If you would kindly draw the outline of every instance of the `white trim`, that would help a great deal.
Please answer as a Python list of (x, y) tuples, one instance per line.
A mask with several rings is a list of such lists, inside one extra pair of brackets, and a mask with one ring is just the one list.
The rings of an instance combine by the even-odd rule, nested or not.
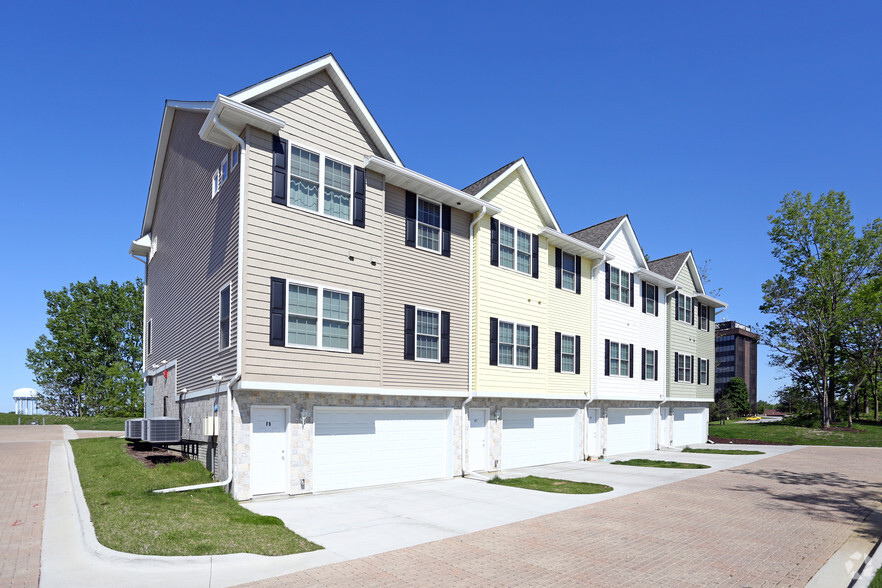
[(478, 192), (475, 196), (482, 199), (499, 184), (506, 179), (513, 173), (520, 171), (522, 172), (522, 180), (527, 188), (528, 194), (539, 209), (543, 222), (548, 226), (559, 232), (560, 228), (544, 196), (538, 186), (524, 158), (521, 158), (510, 166), (493, 181)]
[(708, 296), (704, 294), (696, 294), (693, 298), (703, 303), (707, 306), (714, 308), (715, 310), (719, 308), (726, 309), (728, 308), (728, 304), (712, 297)]
[[(650, 301), (651, 299), (653, 306), (653, 311), (650, 312), (641, 308), (642, 314), (648, 315), (652, 317), (659, 316), (661, 315), (660, 311), (659, 290), (659, 285), (654, 283), (648, 282), (641, 278), (641, 307), (644, 307), (648, 305), (643, 303), (643, 300)], [(647, 286), (653, 288), (654, 292), (652, 297), (646, 295)]]
[(356, 116), (366, 129), (384, 156), (400, 166), (402, 162), (366, 106), (362, 101), (333, 55), (327, 55), (232, 94), (230, 98), (242, 103), (254, 101), (268, 94), (325, 70), (337, 87)]
[[(604, 372), (609, 371), (609, 375), (603, 374), (607, 377), (632, 378), (631, 374), (633, 370), (633, 363), (634, 359), (632, 356), (631, 348), (633, 344), (617, 341), (609, 340), (610, 352), (608, 361), (612, 362), (612, 345), (614, 344), (618, 346), (619, 351), (617, 361), (619, 366), (616, 374), (612, 374), (611, 363), (604, 368)], [(621, 374), (621, 349), (623, 345), (629, 350), (628, 368), (626, 374)]]
[(192, 400), (198, 398), (217, 395), (218, 396), (226, 394), (226, 390), (219, 390), (218, 386), (214, 385), (197, 390), (190, 390), (182, 389), (179, 393), (182, 400)]
[(171, 360), (159, 365), (158, 367), (145, 370), (142, 373), (143, 376), (154, 376), (163, 371), (171, 368), (176, 367), (176, 360)]
[(661, 275), (644, 268), (640, 268), (633, 272), (635, 275), (646, 281), (652, 282), (655, 286), (662, 286), (666, 288), (674, 288), (680, 285), (679, 283), (673, 280), (668, 279)]
[(251, 380), (247, 381), (243, 380), (235, 386), (236, 390), (303, 393), (330, 394), (359, 394), (383, 396), (402, 396), (447, 397), (464, 398), (468, 396), (467, 392), (454, 390), (397, 389), (374, 387), (312, 384), (289, 382), (268, 382)]
[[(416, 249), (430, 252), (441, 255), (443, 248), (443, 204), (424, 197), (417, 194), (415, 225), (414, 245)], [(439, 223), (437, 227), (431, 225), (420, 221), (419, 208), (420, 201), (424, 201), (439, 208), (438, 213)], [(420, 225), (437, 229), (438, 233), (438, 249), (433, 249), (426, 247), (420, 245), (419, 232)]]
[[(610, 273), (609, 281), (610, 289), (610, 296), (608, 300), (623, 304), (629, 307), (632, 307), (632, 301), (636, 302), (634, 295), (634, 288), (631, 287), (631, 277), (633, 273), (622, 269), (619, 267), (610, 265), (609, 269)], [(622, 284), (621, 278), (623, 273), (628, 275), (628, 282), (629, 300), (626, 302), (621, 300)], [(612, 288), (613, 284), (611, 278), (611, 274), (612, 270), (616, 270), (619, 275), (619, 280), (618, 284), (614, 284), (619, 288), (619, 293), (617, 298), (612, 298)]]
[[(277, 134), (279, 130), (285, 126), (285, 121), (255, 108), (238, 102), (226, 96), (218, 94), (210, 109), (206, 118), (198, 133), (201, 140), (229, 149), (238, 143), (236, 139), (244, 130), (246, 126), (252, 126), (272, 134)], [(220, 126), (229, 130), (233, 137), (223, 131)]]
[(144, 344), (145, 352), (145, 357), (148, 355), (152, 355), (153, 349), (153, 338), (152, 327), (153, 319), (149, 318), (146, 323), (145, 338)]
[(616, 258), (612, 255), (604, 252), (580, 240), (547, 227), (540, 231), (539, 236), (544, 237), (548, 243), (559, 249), (572, 253), (574, 250), (576, 255), (593, 260), (600, 259), (605, 255), (607, 261)]
[[(218, 351), (220, 352), (229, 349), (232, 345), (232, 283), (230, 280), (218, 290), (218, 329)], [(226, 347), (222, 346), (221, 328), (222, 312), (222, 294), (225, 289), (229, 289), (229, 297), (228, 310), (229, 314), (228, 319), (227, 335), (228, 343)]]
[[(291, 484), (290, 459), (291, 438), (289, 428), (291, 424), (290, 411), (290, 405), (270, 405), (257, 404), (249, 406), (249, 423), (250, 427), (249, 436), (251, 447), (253, 447), (253, 438), (255, 434), (253, 430), (253, 411), (255, 408), (262, 409), (283, 409), (285, 413), (284, 432), (284, 447), (285, 461), (284, 465), (285, 477), (285, 482), (281, 493), (290, 494)], [(253, 488), (254, 458), (255, 453), (249, 450), (249, 495), (254, 496)], [(271, 493), (267, 495), (275, 494)]]
[[(532, 324), (524, 323), (520, 323), (516, 321), (504, 319), (497, 317), (497, 363), (495, 367), (501, 367), (523, 369), (532, 369), (532, 347), (534, 342), (532, 335)], [(499, 362), (500, 353), (499, 352), (501, 344), (499, 335), (500, 325), (502, 322), (514, 325), (512, 333), (513, 337), (512, 342), (512, 364), (503, 364)], [(530, 350), (528, 366), (517, 365), (517, 349), (519, 346), (517, 342), (517, 327), (528, 327), (530, 335), (530, 342), (527, 348)], [(538, 345), (538, 341), (535, 343)]]
[[(286, 279), (285, 300), (285, 347), (289, 348), (306, 349), (344, 353), (351, 353), (352, 341), (352, 290), (319, 285), (290, 279)], [(287, 324), (290, 313), (289, 298), (290, 285), (317, 289), (316, 345), (293, 344), (288, 342), (289, 332)], [(326, 290), (348, 296), (347, 348), (326, 347), (322, 346), (322, 332), (321, 323), (324, 319), (323, 314), (323, 295)], [(329, 319), (338, 322), (342, 322), (335, 319)]]
[[(559, 373), (565, 374), (576, 375), (576, 359), (577, 355), (576, 350), (576, 339), (577, 335), (573, 334), (566, 333), (560, 332), (561, 339), (561, 343), (560, 360), (561, 369)], [(563, 366), (563, 337), (571, 337), (573, 341), (573, 371), (564, 371)]]
[(425, 196), (452, 207), (472, 213), (480, 212), (485, 206), (488, 214), (492, 215), (501, 213), (502, 209), (422, 174), (373, 155), (365, 157), (364, 168), (384, 175), (387, 182)]
[[(560, 270), (561, 274), (560, 285), (561, 290), (574, 293), (577, 291), (577, 276), (580, 276), (581, 272), (577, 274), (576, 269), (578, 264), (581, 264), (581, 256), (574, 254), (560, 248), (561, 254), (561, 263)], [(564, 256), (569, 256), (573, 258), (573, 271), (571, 272), (568, 270), (564, 269)], [(566, 273), (572, 275), (572, 279), (573, 287), (571, 288), (564, 286), (564, 274)]]
[[(314, 214), (346, 224), (351, 226), (354, 212), (355, 170), (356, 164), (352, 160), (346, 161), (345, 159), (327, 155), (325, 151), (289, 139), (286, 160), (287, 164), (285, 190), (287, 207)], [(317, 211), (303, 206), (291, 203), (290, 187), (292, 174), (291, 169), (292, 165), (291, 152), (292, 147), (319, 157), (318, 167), (319, 175), (317, 190)], [(349, 197), (349, 213), (348, 218), (344, 219), (325, 212), (324, 191), (327, 187), (325, 179), (325, 169), (327, 160), (341, 165), (348, 166), (350, 174)], [(311, 183), (313, 180), (303, 180)], [(334, 188), (329, 189), (339, 191)]]
[[(715, 402), (713, 398), (683, 398), (669, 397), (665, 400), (668, 402), (690, 402), (711, 403)], [(677, 408), (682, 408), (681, 406)]]
[[(425, 307), (414, 305), (414, 361), (429, 363), (441, 363), (441, 317), (442, 311)], [(420, 334), (417, 327), (418, 323), (418, 313), (421, 311), (436, 314), (438, 323), (437, 348), (437, 359), (423, 358), (418, 358), (418, 338)]]
[(508, 390), (488, 390), (474, 393), (474, 398), (500, 398), (523, 399), (552, 400), (577, 400), (583, 402), (589, 398), (588, 393), (549, 393), (523, 392)]
[[(533, 274), (533, 235), (530, 231), (522, 230), (518, 226), (499, 221), (499, 237), (497, 241), (497, 260), (499, 268), (515, 272), (532, 278)], [(514, 231), (513, 246), (513, 267), (508, 267), (501, 264), (501, 234), (503, 225)], [(518, 232), (527, 234), (530, 238), (529, 267), (528, 271), (524, 272), (518, 269)]]

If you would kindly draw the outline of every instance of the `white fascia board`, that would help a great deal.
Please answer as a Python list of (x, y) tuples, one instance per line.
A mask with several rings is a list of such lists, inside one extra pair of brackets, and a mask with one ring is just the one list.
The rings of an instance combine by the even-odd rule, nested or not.
[(371, 137), (376, 143), (384, 157), (398, 164), (403, 165), (400, 159), (374, 118), (352, 85), (333, 55), (329, 54), (318, 59), (259, 83), (235, 93), (230, 96), (233, 100), (244, 103), (256, 100), (279, 89), (311, 76), (324, 69), (334, 82), (359, 120), (365, 127)]
[(176, 360), (170, 360), (172, 361), (167, 361), (161, 364), (157, 364), (156, 363), (157, 367), (147, 369), (142, 372), (144, 376), (154, 376), (161, 372), (176, 366)]
[(152, 230), (152, 222), (165, 156), (173, 118), (174, 110), (209, 111), (213, 103), (207, 102), (166, 101), (162, 119), (159, 138), (155, 155), (152, 173), (148, 191), (148, 198), (142, 225), (141, 236), (145, 235)]
[(671, 397), (666, 399), (666, 401), (671, 402), (679, 402), (708, 403), (713, 403), (715, 399), (711, 398), (679, 398)]
[(646, 280), (657, 284), (667, 288), (674, 288), (678, 286), (678, 283), (663, 276), (647, 269), (639, 269), (633, 273)]
[(614, 239), (618, 231), (623, 231), (626, 240), (632, 252), (634, 258), (637, 262), (637, 265), (644, 269), (649, 267), (643, 255), (643, 252), (629, 219), (626, 214), (613, 231), (609, 235), (600, 248), (605, 251), (610, 245)]
[(520, 170), (528, 191), (534, 202), (538, 207), (546, 225), (560, 232), (560, 227), (528, 166), (525, 159), (522, 158), (513, 164), (503, 173), (486, 186), (475, 196), (482, 199), (499, 184), (510, 176), (511, 174)]
[(239, 144), (231, 138), (231, 137), (217, 128), (218, 123), (237, 135), (241, 134), (246, 124), (275, 135), (286, 125), (283, 120), (241, 103), (219, 94), (212, 105), (204, 122), (199, 131), (199, 135), (202, 140), (225, 148), (232, 148)]
[(500, 208), (431, 178), (377, 156), (367, 156), (364, 163), (365, 169), (371, 170), (384, 175), (388, 183), (410, 190), (425, 197), (471, 213), (480, 212), (485, 206), (488, 214), (493, 215), (501, 212)]
[(151, 236), (149, 233), (132, 242), (129, 251), (130, 255), (145, 257), (149, 256), (151, 248)]
[(709, 296), (705, 294), (699, 294), (693, 297), (696, 300), (704, 304), (717, 308), (722, 308), (724, 309), (728, 308), (728, 304)]
[(573, 400), (586, 401), (590, 400), (590, 396), (586, 393), (576, 394), (529, 392), (522, 392), (507, 390), (487, 390), (483, 391), (475, 391), (472, 398), (500, 398), (523, 399), (560, 400)]
[(461, 390), (434, 390), (412, 389), (396, 389), (373, 387), (306, 384), (296, 383), (286, 383), (255, 381), (240, 381), (234, 386), (234, 390), (244, 390), (278, 392), (333, 394), (363, 394), (385, 396), (412, 396), (468, 398), (468, 392)]
[(611, 260), (615, 258), (612, 254), (607, 253), (582, 241), (560, 232), (546, 227), (539, 234), (547, 239), (550, 244), (558, 248), (571, 252), (577, 253), (581, 256), (591, 259), (604, 259)]

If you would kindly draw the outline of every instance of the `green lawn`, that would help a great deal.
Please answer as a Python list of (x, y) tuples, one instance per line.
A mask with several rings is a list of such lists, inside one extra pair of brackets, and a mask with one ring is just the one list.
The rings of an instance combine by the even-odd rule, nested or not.
[(853, 426), (859, 432), (837, 431), (822, 431), (816, 426), (800, 426), (789, 421), (772, 423), (761, 423), (747, 424), (727, 423), (723, 425), (713, 423), (709, 424), (709, 435), (729, 439), (748, 439), (802, 445), (820, 445), (882, 447), (882, 423), (856, 422)]
[(533, 490), (556, 493), (575, 494), (595, 494), (609, 492), (614, 489), (610, 486), (599, 484), (553, 479), (533, 476), (529, 476), (517, 478), (503, 479), (496, 476), (488, 482), (494, 484)]
[(190, 461), (147, 467), (126, 453), (124, 440), (113, 438), (98, 438), (71, 441), (80, 480), (99, 542), (112, 549), (135, 554), (175, 556), (220, 554), (245, 552), (266, 555), (283, 555), (322, 549), (286, 528), (280, 519), (255, 514), (241, 506), (220, 487), (178, 493), (156, 494), (151, 490), (210, 482), (210, 473), (198, 462)]
[(711, 467), (709, 465), (658, 460), (642, 459), (631, 459), (624, 461), (614, 461), (613, 464), (618, 465), (664, 468), (679, 469), (706, 469)]
[(22, 425), (28, 424), (32, 421), (36, 421), (40, 424), (43, 424), (44, 420), (46, 425), (68, 425), (77, 430), (93, 430), (124, 431), (125, 427), (125, 422), (129, 417), (66, 417), (50, 415), (17, 415), (13, 413), (0, 413), (0, 425), (15, 425), (19, 424), (19, 418)]
[(691, 448), (687, 447), (682, 450), (683, 453), (719, 454), (732, 455), (761, 455), (765, 453), (761, 451), (745, 450), (722, 449)]

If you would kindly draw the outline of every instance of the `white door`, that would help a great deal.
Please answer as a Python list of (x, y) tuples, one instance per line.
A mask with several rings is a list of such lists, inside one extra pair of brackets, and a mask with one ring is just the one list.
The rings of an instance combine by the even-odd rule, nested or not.
[(588, 409), (587, 413), (586, 428), (586, 439), (585, 450), (586, 456), (596, 456), (600, 455), (598, 448), (598, 432), (599, 409)]
[(434, 409), (385, 408), (340, 409), (332, 407), (316, 407), (315, 412), (315, 429), (313, 461), (314, 489), (320, 491), (369, 486), (448, 477), (452, 475), (451, 412), (450, 408)]
[(252, 407), (251, 411), (252, 427), (251, 454), (251, 491), (252, 495), (286, 492), (288, 479), (286, 453), (287, 438), (286, 431), (286, 408)]
[(487, 409), (470, 409), (469, 412), (468, 462), (470, 471), (481, 471), (486, 470), (486, 431)]
[(666, 446), (670, 445), (670, 439), (668, 417), (669, 410), (666, 406), (659, 409), (659, 426), (658, 430), (659, 436), (659, 446)]
[(680, 446), (698, 443), (705, 443), (707, 439), (707, 432), (705, 416), (704, 417), (705, 409), (701, 408), (687, 408), (683, 409), (673, 409), (673, 446)]
[(656, 432), (652, 409), (609, 409), (607, 427), (607, 455), (613, 455), (651, 450), (655, 449), (655, 442)]
[(576, 411), (572, 409), (503, 409), (502, 456), (502, 468), (507, 469), (570, 461), (578, 460), (578, 447), (576, 421)]

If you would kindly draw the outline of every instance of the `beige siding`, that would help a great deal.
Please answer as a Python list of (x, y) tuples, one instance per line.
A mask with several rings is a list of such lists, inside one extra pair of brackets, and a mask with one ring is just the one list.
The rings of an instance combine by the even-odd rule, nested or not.
[[(152, 320), (152, 353), (146, 357), (145, 366), (177, 360), (176, 383), (178, 389), (195, 390), (212, 386), (212, 374), (219, 373), (229, 379), (236, 371), (236, 331), (238, 327), (237, 291), (239, 166), (231, 171), (230, 176), (215, 197), (211, 197), (211, 177), (227, 150), (199, 140), (198, 133), (206, 114), (179, 110), (174, 115), (153, 222), (152, 234), (157, 241), (157, 250), (147, 267), (146, 318)], [(226, 283), (231, 283), (231, 347), (219, 351), (219, 291)]]
[[(405, 189), (387, 184), (385, 188), (385, 204), (383, 272), (383, 345), (382, 380), (383, 386), (397, 388), (457, 390), (464, 392), (467, 388), (468, 360), (468, 258), (469, 248), (468, 231), (472, 215), (457, 209), (451, 209), (451, 254), (449, 258), (433, 252), (405, 246)], [(404, 304), (419, 306), (433, 310), (450, 312), (450, 364), (407, 360), (403, 359), (404, 321)]]

